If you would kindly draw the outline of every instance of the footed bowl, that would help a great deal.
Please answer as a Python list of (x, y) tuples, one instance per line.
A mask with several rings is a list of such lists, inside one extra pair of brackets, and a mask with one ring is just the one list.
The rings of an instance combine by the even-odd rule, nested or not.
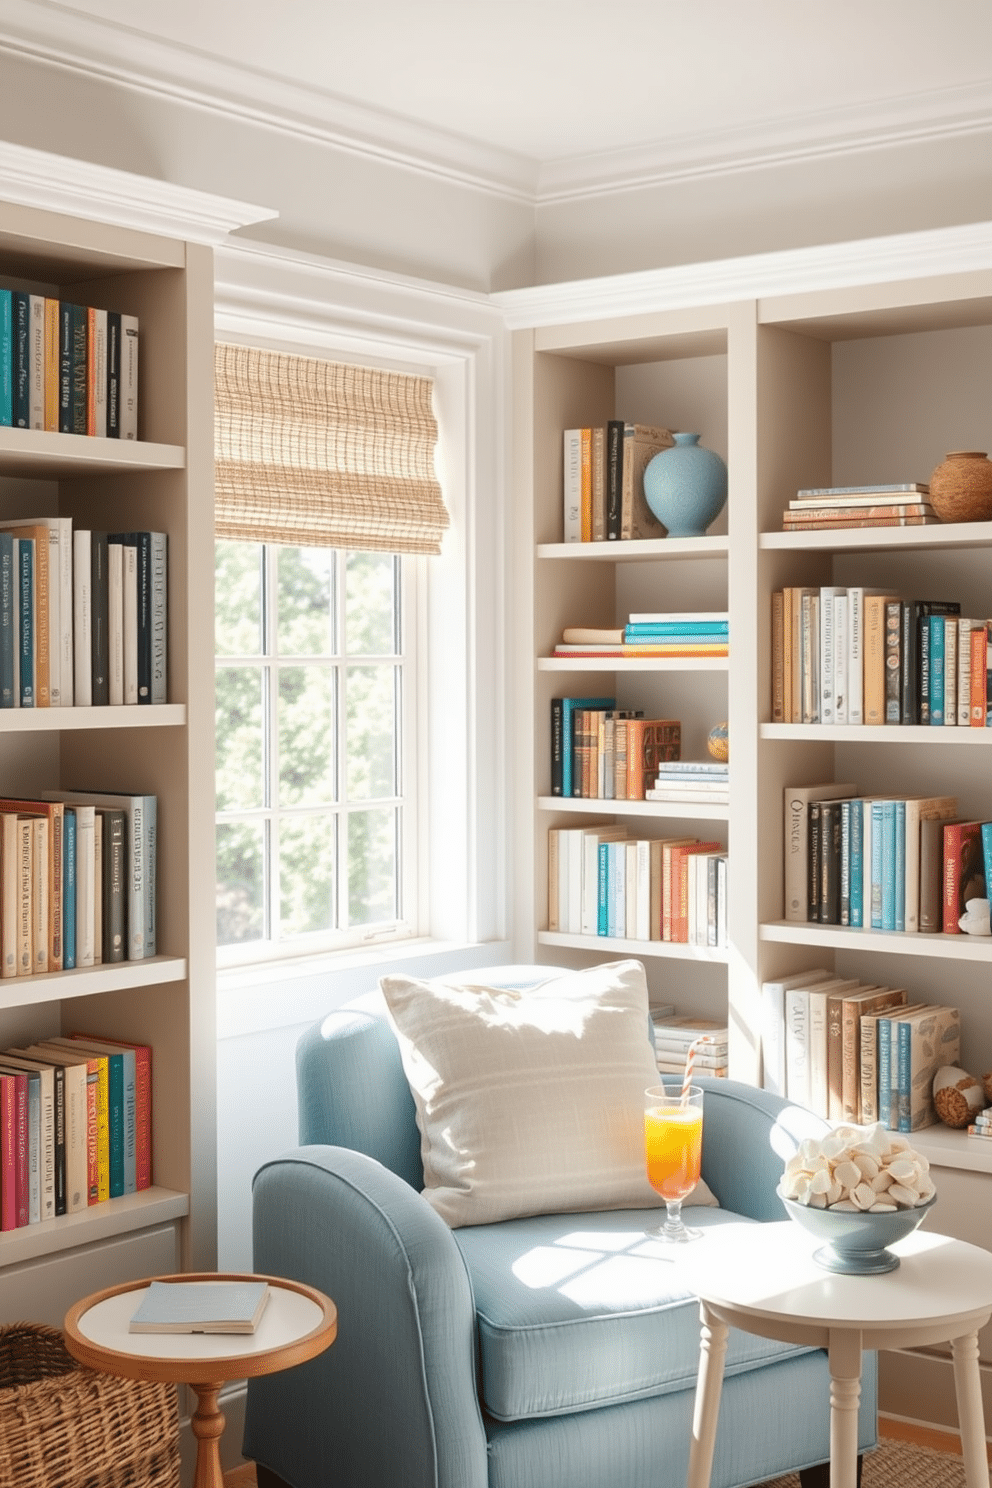
[(809, 1207), (785, 1196), (779, 1188), (778, 1195), (789, 1217), (823, 1243), (814, 1253), (814, 1259), (825, 1269), (843, 1274), (862, 1275), (879, 1274), (893, 1270), (900, 1265), (899, 1257), (886, 1248), (913, 1233), (936, 1203), (936, 1195), (923, 1204), (886, 1213), (853, 1212)]

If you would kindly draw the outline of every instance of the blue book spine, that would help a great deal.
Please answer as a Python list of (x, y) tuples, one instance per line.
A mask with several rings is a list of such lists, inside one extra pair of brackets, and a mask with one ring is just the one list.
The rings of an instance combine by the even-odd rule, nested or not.
[(610, 869), (609, 874), (609, 934), (614, 937), (624, 937), (626, 929), (626, 845), (623, 841), (608, 843)]
[(912, 1024), (901, 1021), (894, 1026), (897, 1037), (897, 1065), (895, 1111), (895, 1119), (892, 1124), (897, 1131), (907, 1133), (911, 1131), (912, 1046)]
[(63, 970), (76, 968), (76, 822), (75, 811), (66, 806), (64, 813), (63, 834), (64, 861), (63, 866)]
[(883, 854), (883, 802), (871, 802), (871, 887), (870, 928), (875, 929), (882, 929)]
[(30, 384), (30, 294), (23, 291), (12, 291), (13, 329), (13, 427), (28, 428), (30, 423), (29, 412)]
[(639, 638), (695, 636), (717, 640), (726, 639), (729, 633), (728, 622), (678, 621), (678, 622), (630, 623), (625, 626), (625, 640), (635, 640)]
[[(568, 697), (562, 699), (562, 795), (566, 797), (580, 795), (580, 782), (574, 768), (575, 749), (574, 726), (574, 713), (581, 709), (610, 709), (616, 706), (616, 698), (584, 698)], [(148, 618), (148, 662), (147, 695), (142, 699), (140, 695), (140, 674), (139, 679), (139, 700), (150, 704), (150, 640), (151, 634), (149, 605)], [(141, 667), (140, 613), (142, 604), (141, 589), (141, 548), (139, 543), (139, 674)], [(148, 587), (150, 599), (150, 550), (149, 546), (149, 580)]]
[(597, 905), (597, 936), (608, 936), (609, 878), (609, 866), (607, 849), (608, 843), (600, 843), (598, 847), (598, 882)]
[(850, 923), (852, 928), (864, 928), (863, 880), (863, 848), (864, 844), (863, 829), (863, 812), (866, 804), (859, 800), (851, 801), (850, 820)]
[(905, 893), (906, 871), (906, 802), (898, 799), (895, 803), (895, 830), (894, 853), (895, 922), (894, 927), (896, 931), (906, 931), (905, 919), (906, 898)]
[(11, 426), (13, 421), (13, 321), (12, 292), (8, 289), (0, 289), (0, 426)]
[(929, 617), (930, 646), (929, 669), (929, 708), (931, 725), (944, 725), (944, 618), (941, 614)]
[(895, 881), (896, 871), (895, 856), (896, 824), (895, 801), (884, 801), (882, 805), (882, 920), (881, 929), (886, 930), (895, 930)]
[(877, 1102), (878, 1120), (886, 1127), (891, 1127), (891, 1075), (890, 1042), (891, 1020), (885, 1017), (879, 1017), (876, 1026), (877, 1052), (877, 1085), (878, 1093)]
[(990, 901), (990, 929), (992, 929), (992, 821), (982, 823), (981, 830), (987, 897)]
[(34, 539), (18, 539), (18, 640), (20, 707), (31, 708), (35, 706), (34, 669)]
[(918, 723), (925, 725), (930, 723), (930, 628), (929, 617), (924, 614), (918, 620)]
[(19, 667), (14, 665), (17, 652), (16, 638), (19, 632), (19, 609), (15, 571), (15, 540), (10, 533), (0, 533), (0, 707), (9, 708), (16, 706), (19, 698)]

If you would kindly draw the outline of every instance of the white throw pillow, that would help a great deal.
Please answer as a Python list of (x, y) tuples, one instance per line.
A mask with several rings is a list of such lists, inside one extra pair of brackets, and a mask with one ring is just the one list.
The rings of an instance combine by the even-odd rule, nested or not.
[[(625, 959), (570, 973), (522, 991), (441, 978), (426, 982), (399, 975), (385, 976), (380, 984), (396, 1033), (416, 1106), (425, 1178), (424, 1196), (452, 1228), (534, 1214), (661, 1206), (661, 1199), (646, 1180), (643, 1128), (643, 1091), (659, 1079), (649, 1032), (648, 992), (642, 964)], [(701, 1182), (686, 1203), (717, 1205), (712, 1193)]]

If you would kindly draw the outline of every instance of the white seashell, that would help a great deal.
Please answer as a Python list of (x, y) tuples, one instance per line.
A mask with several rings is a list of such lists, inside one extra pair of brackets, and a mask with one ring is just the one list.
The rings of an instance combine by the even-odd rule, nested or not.
[(889, 1197), (902, 1207), (915, 1207), (920, 1200), (916, 1190), (894, 1182), (887, 1192)]
[(822, 1139), (820, 1150), (825, 1158), (832, 1160), (838, 1159), (845, 1153), (849, 1143), (840, 1130), (838, 1130)]
[(862, 1149), (857, 1149), (852, 1153), (851, 1161), (858, 1169), (862, 1177), (868, 1181), (873, 1181), (880, 1171), (880, 1165), (873, 1154)]
[(839, 1212), (861, 1212), (856, 1204), (849, 1199), (843, 1199), (830, 1206), (831, 1210)]
[(827, 1193), (828, 1207), (833, 1207), (839, 1201), (845, 1197), (847, 1191), (842, 1183), (839, 1182), (835, 1179)]
[(892, 1186), (894, 1180), (890, 1172), (886, 1169), (881, 1169), (874, 1179), (870, 1180), (873, 1188), (878, 1193), (882, 1193)]
[(870, 1206), (869, 1212), (876, 1213), (889, 1212), (897, 1212), (898, 1205), (880, 1200)]
[(825, 1209), (827, 1206), (826, 1194), (811, 1192), (808, 1203), (810, 1207)]
[(901, 1156), (889, 1165), (889, 1171), (897, 1182), (903, 1182), (912, 1187), (916, 1187), (919, 1176), (919, 1170), (916, 1164), (905, 1156)]
[(830, 1173), (829, 1168), (825, 1167), (815, 1172), (810, 1182), (810, 1188), (811, 1194), (826, 1195), (829, 1191), (832, 1185), (832, 1179)]
[(917, 1202), (920, 1204), (928, 1202), (936, 1194), (936, 1187), (928, 1175), (925, 1176), (918, 1193), (918, 1197)]
[(875, 1191), (870, 1184), (860, 1184), (852, 1190), (850, 1197), (852, 1201), (859, 1210), (868, 1210), (877, 1199)]
[(850, 1158), (846, 1159), (837, 1163), (834, 1169), (834, 1178), (849, 1188), (857, 1187), (863, 1176), (860, 1169)]

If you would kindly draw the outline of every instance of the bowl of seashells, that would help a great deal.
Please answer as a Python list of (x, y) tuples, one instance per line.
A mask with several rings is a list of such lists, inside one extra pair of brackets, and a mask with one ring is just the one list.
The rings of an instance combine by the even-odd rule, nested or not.
[(805, 1138), (786, 1166), (777, 1192), (789, 1217), (823, 1243), (814, 1253), (814, 1259), (827, 1270), (848, 1274), (876, 1274), (891, 1271), (899, 1265), (899, 1257), (887, 1248), (913, 1232), (937, 1200), (926, 1157), (914, 1150), (907, 1138), (878, 1124), (866, 1127), (842, 1124), (819, 1139)]

